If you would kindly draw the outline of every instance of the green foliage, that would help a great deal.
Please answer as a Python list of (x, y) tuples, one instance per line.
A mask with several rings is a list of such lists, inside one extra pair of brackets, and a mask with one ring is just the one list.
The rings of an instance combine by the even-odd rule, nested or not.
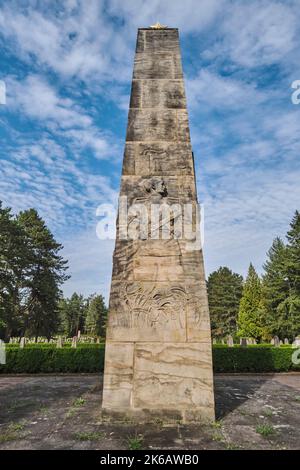
[(128, 437), (127, 441), (128, 443), (128, 449), (131, 450), (138, 450), (142, 449), (143, 439), (144, 441), (144, 439), (142, 435), (135, 435), (131, 437)]
[(295, 370), (300, 370), (300, 365), (293, 364), (292, 359), (292, 355), (295, 350), (291, 347), (279, 348), (268, 345), (252, 345), (254, 346), (244, 348), (237, 346), (229, 349), (227, 346), (213, 346), (213, 364), (215, 372), (277, 372)]
[(252, 264), (250, 264), (247, 277), (243, 288), (243, 292), (240, 304), (238, 318), (238, 335), (241, 337), (250, 337), (260, 341), (264, 333), (262, 316), (263, 316), (261, 304), (261, 282)]
[(67, 278), (65, 273), (66, 263), (58, 253), (63, 247), (56, 242), (50, 231), (34, 209), (30, 209), (13, 216), (9, 208), (3, 208), (0, 202), (0, 337), (6, 339), (13, 335), (20, 336), (29, 335), (37, 337), (42, 335), (48, 338), (56, 331), (58, 324), (58, 310), (57, 306), (60, 293), (59, 287)]
[(86, 319), (87, 312), (88, 306), (88, 300), (85, 300), (82, 295), (78, 295), (77, 293), (73, 293), (70, 299), (61, 299), (59, 303), (59, 309), (60, 323), (59, 332), (69, 337), (76, 336), (79, 330), (83, 332)]
[(26, 286), (29, 290), (29, 292), (26, 304), (25, 333), (31, 336), (45, 336), (48, 338), (57, 331), (58, 323), (58, 303), (60, 295), (59, 286), (69, 277), (65, 275), (66, 263), (59, 253), (63, 246), (56, 242), (53, 236), (35, 209), (30, 209), (20, 213), (17, 217), (17, 222), (23, 229), (26, 235), (31, 251), (30, 275), (26, 281)]
[[(26, 345), (24, 349), (9, 344), (6, 351), (7, 365), (0, 365), (0, 373), (51, 373), (102, 372), (104, 367), (104, 344), (83, 344), (79, 347), (73, 348), (66, 346), (60, 349), (55, 347), (55, 345)], [(230, 348), (225, 345), (213, 346), (213, 363), (215, 372), (275, 372), (295, 370), (300, 370), (300, 365), (292, 364), (292, 355), (296, 350), (290, 346), (277, 348), (269, 345), (254, 345), (244, 348), (237, 346)], [(78, 407), (84, 403), (81, 398), (80, 401), (76, 402)]]
[(27, 346), (23, 349), (14, 347), (12, 348), (8, 347), (6, 353), (6, 359), (7, 363), (4, 365), (0, 365), (0, 373), (26, 373), (73, 372), (97, 372), (104, 369), (104, 345), (91, 345), (91, 347), (83, 347), (77, 348), (65, 347), (60, 349), (52, 345), (52, 347), (35, 347)]
[(264, 437), (268, 437), (275, 434), (275, 430), (273, 426), (268, 424), (261, 424), (256, 427), (256, 432)]
[(291, 294), (300, 297), (300, 214), (297, 210), (294, 216), (290, 225), (290, 229), (287, 234), (287, 242), (288, 240), (287, 249), (287, 274), (289, 282), (290, 290)]
[(262, 302), (265, 318), (266, 329), (270, 336), (278, 335), (281, 339), (286, 337), (291, 341), (299, 334), (300, 326), (300, 215), (297, 210), (287, 233), (287, 246), (278, 238), (275, 239), (271, 248), (268, 253), (268, 259), (264, 266), (265, 274), (263, 277), (262, 296)]
[(211, 322), (212, 332), (213, 337), (218, 338), (223, 338), (229, 334), (234, 335), (236, 332), (236, 322), (239, 309), (239, 305), (242, 294), (243, 282), (243, 278), (239, 274), (233, 273), (228, 267), (221, 267), (209, 275), (207, 284), (208, 298)]
[(85, 325), (85, 333), (96, 336), (105, 337), (105, 333), (107, 314), (107, 309), (105, 305), (104, 300), (102, 295), (94, 295), (90, 297), (88, 305), (86, 320)]
[(282, 338), (288, 337), (286, 338), (293, 339), (289, 333), (288, 320), (285, 315), (283, 306), (289, 295), (289, 288), (286, 275), (286, 265), (287, 249), (283, 242), (280, 238), (276, 238), (267, 254), (267, 260), (264, 266), (265, 273), (263, 277), (262, 290), (262, 306), (264, 314), (264, 322), (266, 330), (266, 335), (272, 336), (276, 335)]
[(30, 273), (30, 258), (31, 254), (29, 244), (23, 229), (17, 222), (13, 216), (10, 208), (3, 208), (0, 200), (0, 338), (4, 339), (8, 339), (11, 335), (19, 332), (22, 324), (22, 317), (24, 310), (24, 300), (27, 294), (25, 283)]

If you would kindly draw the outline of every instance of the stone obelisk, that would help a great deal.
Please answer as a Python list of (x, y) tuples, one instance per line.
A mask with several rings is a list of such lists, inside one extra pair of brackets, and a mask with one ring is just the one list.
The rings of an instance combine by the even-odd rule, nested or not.
[[(131, 207), (127, 215), (119, 212), (117, 223), (117, 236), (113, 260), (113, 271), (110, 297), (105, 360), (103, 399), (103, 415), (121, 416), (126, 415), (142, 421), (159, 416), (164, 419), (186, 422), (214, 420), (214, 402), (210, 324), (202, 253), (202, 249), (192, 236), (186, 234), (189, 224), (198, 239), (199, 220), (196, 216), (197, 202), (193, 155), (191, 145), (180, 52), (178, 29), (164, 27), (159, 24), (138, 30), (119, 203), (123, 211)], [(143, 224), (137, 224), (136, 213), (146, 211), (150, 220), (153, 208), (173, 207), (168, 220), (160, 216), (152, 226), (149, 219), (137, 237), (133, 236)], [(183, 207), (191, 207), (192, 211), (187, 211), (181, 219), (178, 214)], [(169, 228), (169, 237), (162, 235), (165, 227)], [(186, 223), (187, 229), (179, 229)]]

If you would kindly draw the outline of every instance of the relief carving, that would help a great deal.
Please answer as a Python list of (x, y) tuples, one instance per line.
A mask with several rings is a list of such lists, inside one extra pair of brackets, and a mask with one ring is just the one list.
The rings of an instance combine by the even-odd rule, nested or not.
[(149, 170), (149, 174), (155, 174), (166, 173), (170, 172), (171, 169), (174, 165), (174, 170), (186, 170), (186, 163), (183, 159), (175, 157), (171, 158), (167, 150), (165, 149), (158, 149), (150, 146), (143, 149), (141, 153), (141, 162), (144, 167), (145, 163)]
[(138, 328), (153, 327), (163, 327), (167, 325), (173, 329), (181, 329), (185, 327), (185, 321), (187, 302), (187, 296), (185, 288), (181, 286), (170, 286), (164, 287), (150, 286), (146, 286), (140, 283), (128, 283), (130, 284), (124, 285), (119, 297), (121, 305), (120, 311), (115, 313), (112, 327)]
[(123, 284), (118, 296), (119, 301), (117, 310), (111, 318), (110, 327), (137, 328), (153, 328), (168, 327), (172, 329), (181, 329), (185, 328), (186, 315), (188, 311), (192, 313), (195, 327), (200, 324), (201, 316), (201, 301), (193, 296), (189, 296), (184, 286), (176, 285), (161, 287), (155, 285), (147, 286), (141, 283), (135, 282)]

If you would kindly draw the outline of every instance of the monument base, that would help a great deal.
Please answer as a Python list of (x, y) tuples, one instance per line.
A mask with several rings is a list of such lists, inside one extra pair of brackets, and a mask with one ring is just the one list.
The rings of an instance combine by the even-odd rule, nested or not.
[(102, 405), (103, 411), (103, 418), (110, 415), (115, 421), (119, 415), (121, 421), (128, 419), (140, 422), (151, 421), (161, 419), (165, 422), (206, 422), (214, 420), (214, 407), (213, 380), (210, 343), (208, 341), (195, 343), (129, 342), (106, 341), (105, 368)]
[(117, 409), (101, 408), (101, 416), (102, 420), (107, 422), (122, 423), (126, 422), (138, 424), (151, 423), (174, 424), (190, 424), (197, 423), (210, 424), (214, 422), (215, 418), (214, 409), (208, 409), (206, 406), (200, 409), (188, 410), (162, 409), (158, 410), (154, 409), (137, 409), (132, 408), (126, 409)]

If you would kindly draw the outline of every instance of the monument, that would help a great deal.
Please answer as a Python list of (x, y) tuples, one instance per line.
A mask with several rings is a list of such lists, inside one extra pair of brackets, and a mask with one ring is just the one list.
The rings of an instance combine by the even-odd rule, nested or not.
[(128, 416), (143, 421), (156, 417), (183, 422), (204, 421), (214, 420), (214, 402), (210, 324), (201, 244), (199, 240), (199, 214), (197, 200), (193, 155), (191, 145), (180, 52), (178, 29), (158, 25), (138, 30), (121, 184), (109, 308), (106, 345), (102, 411), (103, 416)]

